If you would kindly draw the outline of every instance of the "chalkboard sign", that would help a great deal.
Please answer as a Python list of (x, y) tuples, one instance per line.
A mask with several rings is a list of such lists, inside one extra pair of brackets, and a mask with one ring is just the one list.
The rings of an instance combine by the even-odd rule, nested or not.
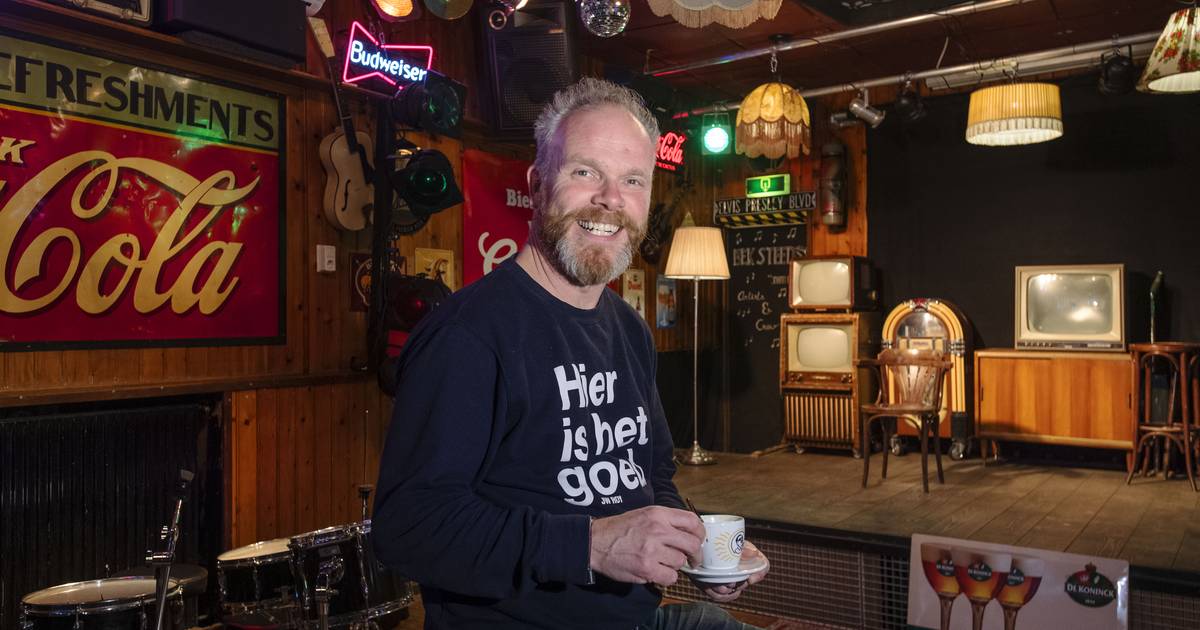
[(731, 272), (726, 309), (729, 317), (730, 342), (727, 346), (730, 386), (731, 424), (731, 449), (738, 452), (747, 452), (778, 444), (783, 434), (782, 400), (779, 391), (779, 322), (781, 314), (787, 312), (787, 277), (789, 260), (805, 254), (807, 247), (806, 225), (785, 225), (726, 230), (725, 240)]

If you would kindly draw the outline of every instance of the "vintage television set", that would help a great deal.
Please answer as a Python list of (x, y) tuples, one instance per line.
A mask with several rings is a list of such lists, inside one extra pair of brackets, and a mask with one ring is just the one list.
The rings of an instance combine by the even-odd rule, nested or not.
[(878, 302), (878, 290), (874, 271), (868, 259), (856, 256), (811, 256), (792, 259), (789, 264), (788, 285), (789, 307), (795, 311), (848, 311), (875, 310)]
[(862, 403), (874, 399), (876, 390), (872, 371), (858, 367), (859, 359), (874, 357), (879, 349), (879, 314), (875, 312), (853, 312), (849, 313), (783, 313), (780, 322), (780, 382), (785, 414), (784, 444), (798, 447), (848, 448), (860, 455), (858, 409)]
[(1124, 264), (1090, 264), (1085, 265), (1019, 266), (1015, 268), (1015, 313), (1014, 340), (1015, 348), (1021, 350), (1123, 351), (1125, 347), (1124, 286)]

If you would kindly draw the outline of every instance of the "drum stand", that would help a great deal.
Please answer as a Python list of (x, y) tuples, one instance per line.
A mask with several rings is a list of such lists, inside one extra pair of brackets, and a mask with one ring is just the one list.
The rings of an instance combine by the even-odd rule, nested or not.
[(193, 473), (187, 470), (180, 470), (180, 478), (176, 493), (173, 514), (168, 525), (163, 526), (159, 536), (163, 548), (158, 551), (149, 551), (147, 557), (147, 563), (155, 568), (156, 588), (156, 619), (154, 630), (162, 630), (170, 579), (170, 572), (180, 534), (180, 523), (182, 506), (187, 497), (188, 486), (194, 477)]
[(329, 630), (328, 621), (330, 599), (338, 593), (331, 586), (341, 581), (344, 573), (344, 563), (340, 556), (335, 555), (320, 562), (314, 595), (317, 606), (318, 624), (319, 630)]
[(369, 520), (369, 498), (373, 489), (373, 485), (367, 484), (360, 484), (357, 488), (362, 510), (362, 517), (361, 521), (365, 522)]

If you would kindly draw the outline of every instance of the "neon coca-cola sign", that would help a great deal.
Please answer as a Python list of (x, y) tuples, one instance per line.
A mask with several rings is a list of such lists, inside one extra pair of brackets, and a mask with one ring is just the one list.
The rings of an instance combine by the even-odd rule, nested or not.
[(683, 146), (687, 139), (685, 135), (674, 132), (666, 132), (659, 137), (656, 159), (656, 166), (665, 170), (673, 172), (677, 171), (684, 165), (684, 157)]

